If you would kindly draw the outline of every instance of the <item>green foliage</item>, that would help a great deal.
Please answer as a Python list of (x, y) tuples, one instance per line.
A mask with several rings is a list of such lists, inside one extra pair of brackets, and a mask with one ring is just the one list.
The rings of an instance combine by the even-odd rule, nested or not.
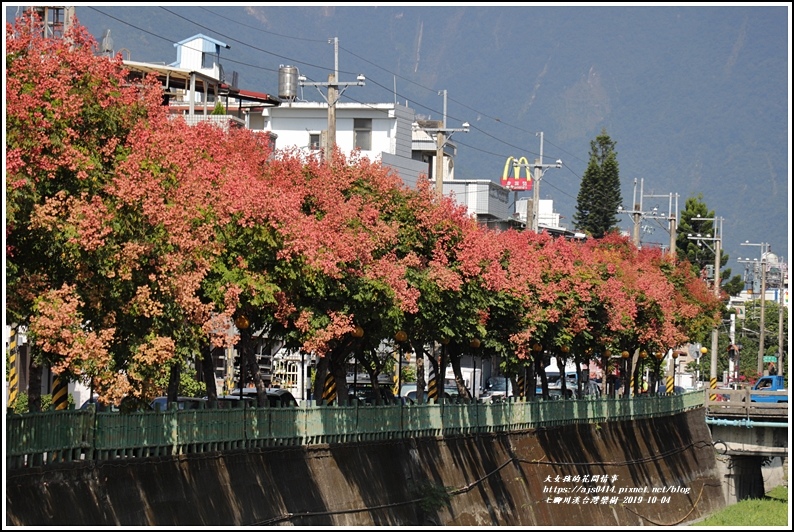
[(450, 502), (451, 498), (451, 494), (448, 487), (434, 483), (428, 482), (424, 482), (415, 486), (415, 490), (419, 499), (419, 505), (422, 510), (429, 513), (437, 511)]
[[(716, 246), (715, 236), (722, 238), (722, 235), (715, 235), (715, 222), (709, 218), (716, 218), (714, 211), (708, 211), (702, 193), (687, 199), (684, 208), (681, 212), (677, 230), (676, 243), (677, 258), (689, 261), (692, 265), (694, 274), (698, 274), (705, 269), (714, 265)], [(720, 287), (730, 295), (736, 295), (745, 287), (740, 275), (731, 277), (731, 269), (723, 269), (729, 260), (729, 256), (720, 248)], [(699, 241), (689, 236), (701, 235), (703, 239)], [(705, 218), (695, 220), (694, 218)]]
[[(190, 363), (182, 366), (180, 377), (178, 392), (178, 396), (195, 397), (204, 397), (207, 393), (205, 383), (197, 379), (197, 373), (195, 368)], [(168, 381), (168, 372), (164, 372), (164, 374), (160, 376), (156, 382), (159, 391), (157, 395), (162, 396), (167, 395)]]
[(417, 375), (415, 366), (409, 365), (403, 367), (401, 373), (401, 380), (403, 383), (416, 382)]
[[(16, 402), (12, 405), (9, 406), (15, 414), (21, 414), (28, 413), (29, 409), (29, 400), (27, 392), (22, 392), (18, 394)], [(48, 410), (53, 406), (51, 394), (41, 394), (41, 411), (44, 412)], [(71, 394), (67, 394), (67, 408), (71, 407), (75, 405), (74, 399)]]
[(609, 232), (617, 228), (617, 211), (622, 202), (617, 154), (614, 148), (616, 143), (607, 134), (603, 128), (601, 134), (591, 142), (590, 160), (583, 176), (577, 200), (576, 211), (573, 218), (576, 229), (586, 233), (595, 238), (601, 238)]
[(768, 492), (763, 499), (746, 499), (729, 506), (720, 512), (692, 525), (696, 526), (719, 527), (725, 526), (732, 527), (736, 526), (749, 527), (785, 527), (789, 526), (788, 517), (788, 492), (786, 486), (778, 486)]
[[(744, 304), (745, 308), (745, 320), (736, 319), (735, 343), (741, 346), (739, 354), (740, 374), (749, 380), (754, 380), (757, 375), (758, 356), (759, 350), (760, 312), (760, 301), (749, 301)], [(779, 316), (780, 306), (768, 300), (765, 304), (764, 323), (765, 334), (764, 343), (764, 355), (777, 355), (779, 351), (779, 342), (782, 336), (784, 357), (787, 357), (789, 352), (788, 335), (788, 308), (783, 305), (783, 332), (779, 335)], [(727, 370), (727, 346), (729, 342), (728, 336), (724, 332), (720, 336), (720, 347), (718, 364), (724, 363)]]
[(196, 373), (183, 373), (180, 382), (178, 395), (190, 397), (202, 397), (207, 395), (206, 384), (203, 382), (196, 380)]
[(227, 113), (225, 108), (223, 104), (220, 100), (217, 100), (214, 107), (212, 113), (211, 111), (211, 115), (226, 115)]

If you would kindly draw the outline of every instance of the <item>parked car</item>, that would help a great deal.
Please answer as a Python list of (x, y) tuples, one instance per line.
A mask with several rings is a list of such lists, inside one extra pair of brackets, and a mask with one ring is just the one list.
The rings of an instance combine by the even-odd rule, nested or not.
[(245, 395), (241, 398), (239, 394), (237, 395), (222, 395), (217, 397), (217, 407), (220, 409), (226, 409), (248, 407), (246, 408), (256, 407), (257, 403), (256, 398), (249, 395)]
[[(401, 397), (404, 398), (404, 402), (408, 404), (417, 404), (416, 382), (402, 385), (401, 390)], [(457, 387), (453, 384), (447, 384), (444, 389), (443, 397), (446, 403), (455, 403), (461, 398)], [(428, 392), (424, 390), (423, 404), (428, 404)]]
[[(657, 394), (662, 395), (667, 394), (666, 387), (666, 383), (662, 381), (658, 382)], [(686, 391), (683, 387), (679, 386), (674, 386), (673, 390), (673, 394), (676, 395), (682, 394)]]
[(149, 403), (147, 403), (140, 399), (130, 396), (124, 397), (121, 402), (120, 407), (112, 404), (108, 405), (98, 401), (98, 396), (94, 395), (83, 403), (80, 408), (81, 409), (95, 408), (97, 412), (117, 412), (128, 413), (149, 411), (152, 409)]
[(484, 392), (481, 398), (485, 401), (496, 402), (501, 401), (513, 396), (512, 384), (509, 378), (502, 376), (492, 376), (487, 379)]
[[(206, 399), (202, 398), (179, 396), (176, 401), (171, 403), (172, 407), (181, 410), (191, 410), (206, 408)], [(152, 410), (159, 411), (166, 411), (169, 407), (168, 397), (162, 396), (154, 399), (150, 404)]]
[(291, 392), (287, 390), (279, 388), (272, 388), (267, 390), (267, 396), (271, 407), (297, 407), (298, 403)]
[[(375, 389), (369, 384), (348, 384), (348, 394), (351, 404), (357, 400), (359, 404), (376, 405)], [(386, 385), (380, 385), (379, 390), (383, 404), (399, 404), (398, 399), (394, 397), (390, 386)]]
[[(291, 392), (285, 389), (279, 388), (267, 388), (266, 393), (268, 401), (270, 407), (297, 407), (298, 403)], [(257, 406), (257, 390), (254, 388), (243, 388), (243, 397), (251, 401), (246, 403), (247, 406)], [(222, 397), (228, 398), (228, 401), (234, 401), (234, 397), (240, 398), (240, 393), (239, 388), (227, 395)]]
[(114, 405), (107, 405), (103, 403), (98, 401), (98, 396), (94, 395), (89, 399), (84, 402), (80, 407), (81, 411), (90, 408), (95, 408), (97, 412), (118, 412), (119, 408)]

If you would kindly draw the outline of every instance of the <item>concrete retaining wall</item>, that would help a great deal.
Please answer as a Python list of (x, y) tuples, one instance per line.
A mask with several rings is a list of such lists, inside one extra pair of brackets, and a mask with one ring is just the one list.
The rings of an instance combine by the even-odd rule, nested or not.
[(500, 435), (417, 439), (377, 443), (296, 447), (106, 462), (91, 462), (6, 472), (6, 524), (18, 526), (114, 526), (290, 525), (303, 526), (439, 525), (450, 526), (616, 526), (675, 525), (707, 516), (725, 505), (710, 434), (702, 409), (666, 418), (545, 428)]

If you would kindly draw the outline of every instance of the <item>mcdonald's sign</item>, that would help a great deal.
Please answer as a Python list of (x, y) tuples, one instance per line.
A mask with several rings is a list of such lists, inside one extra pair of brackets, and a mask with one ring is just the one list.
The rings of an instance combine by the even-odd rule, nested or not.
[[(532, 189), (533, 181), (530, 173), (529, 164), (525, 156), (518, 159), (511, 156), (507, 158), (503, 171), (501, 181), (501, 185), (512, 190), (526, 191)], [(525, 171), (525, 177), (522, 179), (520, 175), (522, 167)], [(511, 168), (513, 172), (511, 176)]]

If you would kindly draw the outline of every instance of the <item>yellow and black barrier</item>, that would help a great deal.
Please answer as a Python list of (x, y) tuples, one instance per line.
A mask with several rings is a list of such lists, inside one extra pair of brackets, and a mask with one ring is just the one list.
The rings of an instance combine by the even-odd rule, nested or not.
[(330, 404), (336, 400), (337, 396), (336, 381), (335, 383), (334, 375), (330, 372), (328, 372), (325, 379), (322, 398), (326, 405)]
[(53, 383), (52, 401), (54, 410), (66, 410), (68, 405), (68, 382), (64, 377), (55, 376)]
[(19, 385), (17, 367), (17, 359), (18, 355), (17, 342), (17, 329), (16, 325), (12, 325), (10, 333), (9, 354), (9, 379), (8, 384), (9, 388), (8, 405), (13, 407), (17, 399), (19, 391)]

